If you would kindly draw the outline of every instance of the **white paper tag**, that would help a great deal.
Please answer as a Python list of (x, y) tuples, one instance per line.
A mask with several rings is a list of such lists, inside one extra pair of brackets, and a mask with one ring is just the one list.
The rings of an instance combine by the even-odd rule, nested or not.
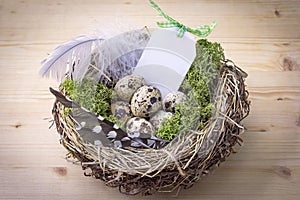
[(145, 78), (147, 84), (151, 85), (157, 88), (161, 91), (163, 99), (169, 92), (178, 90), (196, 55), (195, 41), (192, 35), (186, 32), (184, 34), (182, 38), (177, 37), (177, 28), (170, 28), (166, 29), (157, 29), (152, 32), (151, 37), (133, 73), (141, 76)]

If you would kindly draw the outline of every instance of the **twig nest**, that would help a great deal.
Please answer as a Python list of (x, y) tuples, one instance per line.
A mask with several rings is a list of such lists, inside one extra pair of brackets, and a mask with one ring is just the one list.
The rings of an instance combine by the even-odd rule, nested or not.
[[(87, 68), (88, 74), (92, 81), (83, 87), (75, 88), (67, 82), (61, 84), (61, 92), (52, 93), (57, 97), (52, 111), (57, 129), (61, 137), (61, 143), (69, 152), (69, 157), (73, 156), (81, 163), (86, 175), (105, 181), (107, 186), (118, 187), (120, 192), (131, 195), (140, 193), (148, 195), (156, 191), (175, 191), (178, 187), (189, 188), (198, 180), (205, 176), (228, 157), (233, 150), (233, 146), (242, 142), (240, 135), (244, 129), (240, 123), (249, 113), (248, 91), (245, 89), (244, 80), (248, 75), (231, 61), (225, 59), (222, 47), (217, 43), (212, 43), (204, 39), (198, 40), (196, 44), (196, 56), (179, 89), (187, 92), (188, 99), (182, 92), (173, 92), (167, 95), (162, 104), (162, 97), (159, 90), (146, 84), (144, 78), (136, 75), (125, 76), (133, 72), (150, 37), (148, 30), (129, 32), (120, 37), (115, 37), (107, 41), (107, 45), (96, 46), (91, 67)], [(85, 74), (76, 72), (87, 71), (75, 66), (74, 71), (70, 70), (66, 77), (83, 79)], [(126, 121), (131, 109), (133, 117), (121, 126), (127, 131), (124, 131), (108, 120), (116, 121), (111, 114), (120, 119)], [(76, 94), (72, 100), (87, 110), (69, 108), (69, 94)], [(122, 56), (113, 63), (104, 66), (103, 64), (118, 52)], [(93, 102), (95, 98), (89, 99), (87, 95), (91, 88), (96, 97), (104, 101)], [(108, 87), (95, 87), (94, 80), (98, 80)], [(124, 54), (129, 46), (134, 50), (129, 54)], [(174, 115), (167, 120), (167, 113), (175, 111)], [(74, 124), (80, 124), (82, 128), (74, 128)], [(147, 38), (138, 33), (144, 33), (149, 35)], [(115, 84), (114, 90), (116, 97), (110, 87)], [(93, 109), (97, 104), (101, 109)], [(122, 102), (111, 105), (118, 101)], [(126, 60), (126, 66), (123, 65)]]
[(166, 96), (163, 103), (163, 107), (165, 111), (170, 112), (175, 112), (175, 107), (181, 103), (187, 101), (188, 99), (188, 97), (183, 93), (179, 91), (175, 91), (166, 95)]
[(133, 116), (130, 108), (130, 104), (126, 102), (122, 101), (118, 101), (116, 102), (111, 104), (111, 111), (113, 115), (115, 118), (123, 123), (125, 123)]
[(152, 86), (141, 86), (133, 95), (131, 101), (131, 110), (134, 116), (141, 117), (149, 117), (156, 112), (161, 109), (162, 105), (162, 97), (160, 91), (156, 88)]
[(171, 118), (172, 115), (174, 115), (170, 112), (168, 112), (161, 110), (160, 110), (152, 116), (149, 121), (150, 121), (151, 125), (152, 124), (156, 131), (159, 129), (165, 120)]
[(133, 75), (133, 74), (124, 77), (117, 82), (114, 88), (115, 91), (119, 99), (126, 102), (130, 102), (130, 100), (132, 96), (137, 90), (139, 88), (146, 84), (146, 82), (144, 78), (138, 75)]
[(151, 123), (143, 118), (137, 117), (133, 117), (127, 122), (126, 129), (128, 136), (132, 138), (149, 138), (154, 135), (154, 129)]

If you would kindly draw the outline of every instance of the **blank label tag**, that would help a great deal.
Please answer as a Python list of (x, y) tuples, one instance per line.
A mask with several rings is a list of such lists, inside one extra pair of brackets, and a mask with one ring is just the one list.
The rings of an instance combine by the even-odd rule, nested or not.
[(195, 41), (192, 35), (186, 32), (182, 38), (177, 37), (177, 29), (157, 29), (152, 32), (151, 37), (133, 73), (141, 76), (145, 78), (147, 84), (151, 85), (157, 88), (161, 91), (163, 98), (170, 92), (178, 90), (196, 55), (195, 45)]

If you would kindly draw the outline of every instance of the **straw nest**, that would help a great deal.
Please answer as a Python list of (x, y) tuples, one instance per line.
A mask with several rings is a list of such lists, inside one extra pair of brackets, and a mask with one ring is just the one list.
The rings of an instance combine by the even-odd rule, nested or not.
[(172, 191), (178, 188), (189, 188), (197, 181), (208, 174), (212, 170), (217, 167), (234, 151), (233, 148), (236, 144), (241, 144), (242, 140), (240, 136), (244, 129), (240, 122), (249, 114), (249, 108), (248, 93), (245, 89), (244, 80), (248, 75), (238, 67), (231, 60), (223, 60), (220, 72), (220, 77), (215, 91), (214, 112), (204, 128), (196, 131), (189, 131), (176, 137), (166, 146), (160, 149), (122, 148), (100, 147), (90, 144), (84, 142), (74, 127), (74, 121), (71, 115), (65, 115), (64, 106), (56, 100), (53, 109), (54, 122), (61, 137), (60, 143), (69, 151), (68, 155), (77, 159), (81, 164), (86, 176), (91, 176), (102, 180), (109, 186), (114, 187), (118, 187), (121, 193), (130, 194), (140, 194), (148, 195), (157, 191), (161, 192), (168, 191)]

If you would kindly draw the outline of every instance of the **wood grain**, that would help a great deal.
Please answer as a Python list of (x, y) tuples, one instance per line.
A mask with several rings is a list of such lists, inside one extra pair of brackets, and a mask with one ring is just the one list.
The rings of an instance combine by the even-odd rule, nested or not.
[(155, 27), (155, 21), (163, 21), (146, 1), (132, 0), (110, 1), (98, 0), (65, 0), (61, 1), (51, 0), (0, 0), (0, 176), (0, 199), (191, 199), (285, 199), (290, 200), (299, 198), (300, 194), (300, 42), (300, 2), (296, 0), (245, 0), (241, 1), (205, 0), (169, 0), (157, 2), (168, 14), (190, 26), (209, 23), (214, 20), (219, 24), (208, 39), (220, 42), (225, 49), (226, 57), (232, 59), (249, 74), (246, 82), (251, 101), (251, 114), (242, 122), (246, 129), (243, 135), (244, 147), (237, 147), (238, 153), (232, 154), (222, 166), (190, 189), (172, 193), (157, 194), (149, 197), (132, 197), (119, 194), (117, 189), (106, 187), (102, 182), (84, 176), (80, 166), (65, 160), (65, 151), (59, 143), (59, 137), (54, 129), (48, 129), (51, 117), (51, 108), (54, 100), (48, 91), (48, 86), (57, 87), (57, 82), (39, 77), (37, 73), (41, 62), (58, 44), (84, 33), (107, 31), (112, 24), (120, 29), (130, 26), (137, 28), (145, 26)]

